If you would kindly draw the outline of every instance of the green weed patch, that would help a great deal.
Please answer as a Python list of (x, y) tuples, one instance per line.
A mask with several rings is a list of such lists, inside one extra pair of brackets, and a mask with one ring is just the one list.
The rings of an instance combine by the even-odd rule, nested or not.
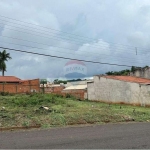
[(131, 121), (142, 122), (146, 121), (150, 123), (150, 108), (146, 107), (131, 106), (129, 105), (109, 104), (97, 102), (92, 102), (87, 100), (85, 101), (80, 101), (69, 95), (64, 98), (60, 95), (48, 94), (39, 94), (33, 93), (35, 94), (17, 95), (9, 95), (5, 94), (5, 96), (0, 95), (0, 127), (21, 127), (19, 126), (26, 127), (39, 125), (45, 128), (55, 126), (62, 126), (80, 124), (97, 124), (106, 123), (127, 122)]

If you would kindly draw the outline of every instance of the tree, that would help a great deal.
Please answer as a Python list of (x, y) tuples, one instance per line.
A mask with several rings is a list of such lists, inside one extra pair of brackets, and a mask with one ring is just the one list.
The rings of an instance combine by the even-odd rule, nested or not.
[(124, 75), (124, 76), (129, 74), (130, 72), (130, 70), (126, 69), (127, 70), (115, 71), (114, 72), (112, 71), (107, 72), (104, 74), (108, 75), (112, 75), (119, 76)]
[(134, 72), (136, 69), (136, 67), (134, 66), (131, 67), (131, 72)]
[(56, 79), (52, 82), (55, 84), (59, 84), (62, 83), (67, 84), (67, 82), (73, 82), (78, 81), (82, 81), (82, 79), (78, 79), (66, 80), (62, 80)]
[(4, 51), (0, 52), (0, 71), (2, 71), (2, 76), (4, 76), (4, 72), (5, 72), (7, 67), (5, 61), (8, 61), (8, 59), (13, 59), (9, 56), (11, 55), (5, 51), (7, 50), (2, 50)]

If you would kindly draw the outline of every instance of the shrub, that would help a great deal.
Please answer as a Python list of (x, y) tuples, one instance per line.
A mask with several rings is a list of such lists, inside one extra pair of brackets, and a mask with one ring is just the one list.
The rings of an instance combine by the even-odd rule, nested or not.
[(71, 96), (68, 92), (65, 96), (67, 98), (71, 98)]
[(31, 93), (27, 91), (26, 90), (26, 95), (31, 95)]
[(52, 96), (59, 98), (63, 98), (63, 95), (59, 94), (55, 94)]
[(0, 92), (1, 97), (2, 96), (6, 96), (10, 95), (9, 92)]

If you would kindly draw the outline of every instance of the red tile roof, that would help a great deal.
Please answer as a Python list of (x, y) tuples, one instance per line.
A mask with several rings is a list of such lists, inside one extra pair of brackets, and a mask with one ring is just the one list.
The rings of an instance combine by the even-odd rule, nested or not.
[(20, 82), (22, 80), (14, 76), (0, 76), (0, 82)]
[(101, 77), (112, 79), (124, 81), (129, 82), (141, 83), (146, 84), (150, 84), (150, 79), (143, 78), (132, 76), (113, 76), (109, 75), (111, 76), (103, 76)]

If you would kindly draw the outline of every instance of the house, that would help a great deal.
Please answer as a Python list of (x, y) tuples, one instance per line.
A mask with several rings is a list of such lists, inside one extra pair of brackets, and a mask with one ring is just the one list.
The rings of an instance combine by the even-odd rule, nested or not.
[(83, 81), (77, 81), (71, 82), (67, 82), (66, 88), (62, 90), (62, 93), (69, 94), (74, 96), (82, 100), (87, 99), (87, 82), (91, 80), (85, 80)]
[(150, 105), (150, 79), (143, 78), (131, 76), (105, 76), (95, 75), (93, 81), (87, 83), (87, 96), (89, 100), (99, 101), (111, 103), (121, 103), (132, 104), (137, 105), (146, 106)]
[(0, 83), (18, 83), (22, 80), (14, 76), (0, 76)]
[(0, 92), (18, 93), (34, 92), (38, 92), (40, 91), (39, 84), (39, 79), (26, 80), (22, 80), (14, 76), (0, 76)]
[(93, 80), (85, 80), (83, 81), (77, 81), (67, 82), (67, 84), (59, 83), (61, 84), (54, 84), (50, 83), (44, 84), (44, 88), (42, 83), (41, 85), (40, 83), (40, 90), (42, 93), (43, 89), (45, 93), (50, 93), (59, 94), (64, 96), (68, 94), (76, 97), (77, 98), (81, 99), (82, 100), (87, 99), (87, 82), (91, 81)]
[(150, 67), (146, 66), (146, 67), (141, 68), (143, 67), (136, 67), (134, 71), (130, 72), (130, 74), (128, 75), (133, 76), (139, 77), (146, 78), (150, 79)]

